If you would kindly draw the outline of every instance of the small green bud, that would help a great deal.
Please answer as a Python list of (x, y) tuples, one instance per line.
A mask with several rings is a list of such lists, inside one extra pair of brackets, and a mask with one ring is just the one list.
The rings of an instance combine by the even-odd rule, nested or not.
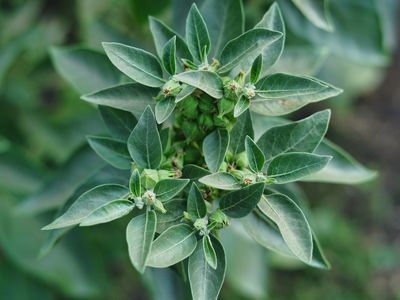
[(144, 169), (141, 175), (141, 181), (143, 185), (146, 189), (150, 189), (154, 188), (154, 187), (159, 180), (158, 172), (157, 170), (149, 169)]
[(227, 216), (219, 209), (217, 209), (210, 215), (209, 219), (210, 223), (212, 223), (216, 224), (216, 229), (220, 229), (228, 225), (229, 224), (229, 220)]
[(242, 90), (242, 88), (238, 82), (232, 79), (231, 79), (224, 81), (224, 93), (225, 97), (230, 99), (237, 100)]
[(156, 201), (156, 195), (153, 191), (149, 190), (148, 190), (143, 194), (142, 198), (143, 202), (147, 205), (154, 205)]
[(199, 120), (199, 125), (207, 129), (208, 129), (212, 128), (214, 124), (213, 119), (209, 114), (206, 114), (204, 113), (200, 115)]
[(227, 171), (228, 168), (228, 164), (224, 161), (223, 161), (220, 167), (219, 171)]
[(159, 211), (163, 214), (165, 214), (167, 211), (163, 205), (161, 201), (156, 199), (153, 205), (154, 205), (154, 208)]
[(225, 157), (228, 162), (232, 162), (234, 157), (232, 153), (233, 152), (227, 151), (226, 155), (225, 156)]
[(195, 138), (198, 131), (199, 131), (198, 127), (196, 123), (188, 120), (184, 120), (182, 124), (182, 129), (184, 134), (186, 138), (190, 140)]
[(177, 96), (182, 89), (182, 88), (179, 82), (175, 80), (172, 79), (167, 82), (166, 82), (162, 88), (162, 93), (165, 97), (170, 96)]
[(243, 90), (243, 92), (244, 96), (249, 99), (254, 98), (256, 94), (256, 88), (253, 84), (247, 83)]
[(194, 97), (190, 95), (187, 97), (181, 102), (183, 115), (187, 117), (187, 118), (191, 118), (193, 119), (197, 117), (198, 115), (198, 100)]
[(215, 126), (220, 127), (225, 127), (225, 125), (226, 125), (224, 120), (222, 120), (224, 119), (218, 116), (219, 115), (214, 115), (213, 120)]
[(235, 105), (235, 101), (231, 99), (223, 98), (219, 100), (217, 104), (219, 113), (219, 117), (221, 117), (229, 113), (234, 110)]
[(188, 212), (184, 211), (183, 214), (183, 220), (192, 222), (193, 221), (192, 217)]
[(244, 168), (248, 166), (248, 161), (247, 154), (244, 152), (237, 154), (236, 157), (236, 165), (240, 168)]
[(170, 173), (172, 172), (165, 170), (159, 170), (157, 171), (159, 180), (162, 180), (170, 178), (173, 173), (174, 172)]
[(144, 202), (143, 202), (141, 197), (138, 197), (134, 198), (134, 201), (135, 205), (138, 209), (142, 209), (144, 205)]

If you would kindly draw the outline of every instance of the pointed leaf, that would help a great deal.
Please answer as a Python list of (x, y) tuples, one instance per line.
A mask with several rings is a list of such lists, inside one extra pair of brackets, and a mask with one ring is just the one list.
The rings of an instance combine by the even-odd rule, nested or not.
[(113, 137), (122, 141), (126, 141), (135, 125), (137, 124), (137, 120), (133, 114), (129, 112), (109, 107), (99, 105), (98, 108), (101, 114), (103, 120), (106, 126), (110, 133)]
[(250, 169), (255, 172), (258, 172), (262, 171), (265, 161), (265, 157), (262, 151), (261, 150), (249, 136), (246, 136), (245, 142), (245, 146), (246, 152), (248, 158), (249, 164)]
[(163, 76), (161, 67), (156, 57), (152, 54), (141, 49), (117, 43), (103, 43), (103, 46), (107, 55), (113, 64), (123, 73), (135, 81), (147, 86), (154, 87), (161, 87), (165, 82), (162, 77)]
[(217, 269), (217, 265), (218, 263), (216, 253), (215, 251), (209, 235), (205, 236), (203, 236), (202, 243), (203, 243), (203, 247), (204, 255), (209, 266), (211, 266), (214, 270)]
[(91, 147), (100, 157), (113, 166), (120, 169), (130, 169), (131, 159), (127, 147), (126, 143), (121, 141), (112, 139), (112, 138), (92, 136), (87, 137), (88, 142)]
[(170, 75), (174, 75), (176, 71), (176, 36), (174, 36), (166, 43), (162, 51), (162, 62), (165, 69)]
[(187, 206), (187, 212), (196, 219), (203, 218), (207, 215), (207, 209), (202, 195), (199, 189), (195, 183), (193, 182), (188, 195)]
[(206, 163), (209, 169), (213, 172), (217, 172), (219, 169), (224, 159), (229, 143), (229, 132), (225, 129), (217, 129), (206, 137), (203, 142), (203, 151)]
[(132, 264), (140, 273), (144, 273), (146, 265), (152, 246), (153, 240), (155, 233), (157, 221), (156, 213), (153, 211), (148, 211), (145, 213), (137, 216), (132, 219), (129, 223), (126, 230), (126, 238), (128, 245), (129, 256)]
[(184, 86), (177, 96), (175, 98), (175, 102), (177, 103), (183, 100), (188, 96), (192, 94), (196, 89), (196, 87), (192, 87), (194, 86), (184, 84)]
[(157, 123), (161, 124), (162, 123), (169, 118), (169, 117), (173, 112), (176, 106), (175, 98), (171, 97), (166, 97), (157, 102), (157, 103), (155, 107), (155, 115), (157, 122)]
[(154, 190), (157, 199), (163, 202), (168, 200), (172, 198), (182, 191), (189, 182), (189, 179), (165, 179), (160, 181), (155, 185)]
[[(193, 4), (189, 12), (186, 22), (186, 38), (188, 45), (189, 50), (194, 57), (201, 62), (205, 61), (204, 60), (210, 49), (210, 39), (206, 24), (197, 7), (196, 4)], [(204, 47), (206, 51), (204, 53)]]
[(286, 183), (298, 180), (306, 176), (316, 172), (320, 170), (326, 166), (332, 157), (330, 156), (324, 156), (300, 152), (294, 152), (290, 153), (287, 153), (276, 156), (269, 164), (267, 170), (267, 175), (269, 179), (273, 179), (275, 183), (279, 184)]
[(131, 175), (129, 185), (131, 193), (136, 197), (140, 197), (142, 195), (141, 186), (141, 177), (139, 171), (136, 169), (134, 169)]
[(157, 227), (156, 232), (161, 233), (170, 227), (181, 223), (182, 218), (183, 214), (186, 209), (186, 199), (181, 199), (175, 198), (163, 203), (164, 207), (167, 211), (166, 213), (156, 212), (157, 216)]
[(243, 152), (245, 149), (244, 140), (246, 136), (254, 138), (254, 131), (252, 125), (252, 120), (250, 112), (248, 110), (240, 116), (236, 121), (234, 126), (230, 132), (230, 149), (233, 155)]
[(197, 179), (212, 173), (208, 170), (203, 168), (196, 165), (190, 164), (186, 165), (185, 165), (182, 171), (182, 177), (184, 178), (188, 178), (192, 180), (199, 180)]
[(333, 25), (329, 17), (329, 0), (291, 0), (297, 7), (304, 15), (304, 16), (316, 26), (326, 31), (332, 32), (334, 30)]
[(242, 187), (241, 185), (235, 177), (229, 173), (225, 172), (217, 172), (219, 173), (214, 173), (200, 178), (199, 181), (200, 182), (208, 186), (222, 190), (237, 190), (241, 188)]
[(178, 81), (185, 83), (191, 86), (199, 89), (203, 91), (214, 98), (218, 99), (223, 97), (223, 84), (221, 79), (216, 73), (208, 71), (188, 71), (175, 75), (173, 78)]
[(105, 204), (94, 211), (83, 220), (78, 226), (91, 226), (95, 225), (109, 222), (117, 219), (122, 217), (126, 215), (134, 208), (134, 204), (128, 200), (115, 200)]
[(262, 70), (263, 60), (263, 56), (260, 54), (254, 61), (251, 68), (250, 75), (250, 82), (254, 84), (257, 82), (260, 76)]
[(128, 149), (131, 156), (134, 161), (140, 166), (145, 168), (154, 169), (158, 168), (161, 162), (162, 158), (162, 150), (160, 138), (157, 127), (155, 118), (153, 113), (150, 107), (147, 107), (143, 113), (128, 139)]
[(251, 212), (256, 206), (260, 199), (264, 190), (264, 183), (260, 182), (245, 187), (239, 190), (235, 191), (229, 193), (224, 195), (220, 200), (220, 207), (223, 212), (227, 215), (233, 218), (240, 218), (245, 216)]
[(148, 266), (158, 268), (163, 268), (171, 266), (183, 260), (192, 254), (196, 247), (197, 243), (194, 231), (187, 224), (179, 224), (168, 228), (154, 241), (152, 247), (147, 263)]
[(241, 96), (238, 101), (235, 105), (234, 110), (234, 117), (237, 118), (242, 114), (249, 108), (251, 103), (249, 99), (247, 97)]

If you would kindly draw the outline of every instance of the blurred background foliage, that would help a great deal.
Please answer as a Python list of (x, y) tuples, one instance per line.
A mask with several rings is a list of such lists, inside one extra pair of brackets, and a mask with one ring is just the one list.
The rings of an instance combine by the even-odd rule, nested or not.
[[(123, 177), (104, 166), (94, 153), (85, 146), (85, 135), (99, 133), (105, 130), (95, 108), (79, 99), (80, 94), (104, 85), (104, 81), (117, 82), (122, 78), (104, 58), (101, 49), (101, 41), (116, 41), (154, 50), (148, 28), (148, 15), (156, 15), (182, 33), (186, 15), (192, 0), (75, 0), (61, 1), (39, 0), (2, 0), (0, 4), (0, 140), (0, 294), (2, 299), (185, 299), (189, 296), (173, 269), (148, 272), (142, 279), (130, 266), (125, 243), (124, 225), (127, 219), (96, 227), (71, 231), (62, 242), (56, 243), (68, 230), (60, 230), (50, 234), (39, 230), (60, 206), (73, 200), (83, 191), (109, 177), (123, 181)], [(230, 251), (228, 277), (220, 299), (400, 299), (400, 226), (398, 221), (400, 210), (399, 195), (400, 166), (397, 155), (400, 150), (400, 88), (397, 82), (400, 76), (399, 53), (396, 49), (398, 6), (397, 0), (331, 0), (326, 11), (321, 5), (322, 1), (300, 1), (278, 0), (286, 23), (287, 37), (285, 50), (281, 59), (273, 69), (292, 73), (314, 75), (344, 89), (343, 96), (302, 109), (292, 117), (299, 118), (327, 106), (335, 108), (328, 137), (352, 152), (362, 162), (380, 171), (380, 177), (373, 182), (355, 187), (320, 184), (303, 184), (305, 193), (300, 195), (313, 212), (313, 223), (332, 268), (329, 272), (310, 269), (262, 249), (243, 235), (240, 228), (224, 235), (224, 244), (239, 251)], [(248, 27), (254, 26), (272, 2), (263, 0), (246, 0), (244, 4)], [(104, 76), (92, 79), (91, 67), (104, 72)], [(90, 62), (86, 54), (98, 50), (98, 58)], [(70, 74), (80, 74), (78, 80)]]

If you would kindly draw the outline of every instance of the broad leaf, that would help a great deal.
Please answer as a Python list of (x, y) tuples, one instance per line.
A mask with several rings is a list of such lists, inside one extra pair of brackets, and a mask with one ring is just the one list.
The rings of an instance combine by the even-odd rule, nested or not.
[(204, 62), (205, 58), (207, 58), (203, 56), (209, 54), (211, 44), (210, 43), (210, 39), (206, 24), (197, 7), (196, 4), (193, 4), (189, 12), (186, 22), (186, 42), (187, 40), (189, 50), (193, 56), (200, 62)]
[(159, 133), (157, 127), (155, 118), (153, 113), (150, 107), (147, 107), (143, 113), (128, 139), (128, 149), (131, 156), (134, 161), (140, 166), (145, 168), (154, 169), (158, 168), (162, 160), (162, 148)]
[(268, 161), (280, 154), (291, 152), (313, 152), (317, 147), (323, 138), (327, 130), (330, 118), (330, 110), (323, 110), (325, 111), (318, 112), (304, 119), (287, 124), (273, 127), (266, 131), (257, 142), (258, 146), (260, 147)]
[(220, 73), (225, 73), (229, 71), (238, 65), (242, 63), (250, 65), (258, 55), (260, 55), (263, 49), (269, 44), (273, 43), (283, 35), (278, 32), (257, 28), (259, 29), (253, 29), (248, 31), (236, 38), (227, 43), (222, 51), (220, 59), (222, 66), (219, 70)]
[(194, 86), (184, 84), (182, 89), (179, 93), (175, 98), (175, 102), (177, 102), (177, 103), (183, 100), (188, 96), (192, 94), (196, 89), (196, 87), (192, 87)]
[(172, 198), (182, 191), (189, 182), (189, 179), (165, 179), (160, 181), (155, 185), (154, 190), (157, 199), (163, 202), (168, 200)]
[(332, 31), (334, 30), (333, 26), (329, 17), (329, 0), (291, 0), (297, 7), (304, 15), (304, 16), (316, 26), (326, 31)]
[(237, 118), (242, 114), (249, 108), (251, 103), (250, 101), (251, 100), (246, 97), (243, 96), (239, 98), (239, 99), (235, 105), (234, 110), (234, 117)]
[(126, 229), (126, 238), (128, 245), (129, 256), (131, 261), (133, 265), (140, 273), (144, 273), (146, 265), (152, 246), (152, 244), (155, 233), (157, 221), (156, 213), (153, 211), (146, 211), (146, 213), (137, 216), (132, 219), (129, 223)]
[(174, 36), (166, 43), (162, 51), (162, 62), (165, 69), (170, 75), (174, 75), (176, 71), (176, 36)]
[(271, 194), (269, 195), (264, 195), (258, 205), (258, 207), (264, 214), (275, 222), (279, 229), (287, 245), (294, 255), (295, 255), (301, 260), (308, 263), (312, 260), (313, 248), (312, 234), (311, 229), (307, 221), (305, 216), (299, 207), (288, 197), (282, 194)]
[(139, 172), (138, 169), (134, 169), (132, 172), (129, 183), (130, 190), (134, 197), (139, 197), (142, 195), (141, 184), (141, 177)]
[(264, 190), (264, 183), (261, 182), (250, 185), (239, 190), (228, 193), (221, 197), (219, 206), (224, 213), (230, 217), (235, 218), (240, 218), (245, 216), (251, 212), (256, 206), (260, 199)]
[(125, 111), (105, 106), (98, 105), (98, 108), (101, 114), (103, 120), (105, 124), (111, 135), (115, 138), (123, 141), (127, 140), (132, 130), (137, 123), (137, 120), (132, 113)]
[(262, 55), (259, 55), (254, 61), (251, 68), (250, 75), (250, 82), (254, 84), (258, 81), (259, 78), (262, 70), (263, 63), (263, 59)]
[(182, 171), (182, 177), (184, 178), (188, 178), (191, 180), (197, 180), (202, 177), (208, 175), (212, 173), (208, 170), (193, 164), (187, 164), (189, 165), (185, 165)]
[(126, 111), (133, 113), (136, 116), (140, 116), (145, 109), (148, 105), (154, 105), (153, 97), (157, 94), (158, 90), (153, 88), (148, 87), (138, 84), (125, 84), (109, 88), (91, 94), (83, 95), (81, 98), (86, 101), (95, 104), (107, 106)]
[(265, 157), (262, 151), (261, 150), (249, 136), (246, 136), (245, 142), (245, 146), (246, 152), (248, 158), (249, 164), (250, 169), (254, 172), (258, 172), (262, 171), (265, 161)]
[(203, 143), (203, 147), (202, 147), (205, 159), (207, 165), (209, 170), (216, 173), (219, 169), (223, 161), (228, 148), (229, 142), (229, 132), (225, 129), (217, 129), (211, 133), (204, 139)]
[(109, 203), (115, 200), (122, 199), (130, 192), (126, 187), (120, 185), (112, 184), (104, 184), (96, 187), (86, 192), (79, 197), (64, 214), (55, 220), (50, 224), (44, 227), (43, 230), (47, 230), (61, 228), (70, 226), (75, 225), (80, 223), (95, 210), (101, 207), (105, 204)]
[(207, 262), (203, 245), (203, 243), (198, 243), (197, 247), (189, 259), (188, 270), (189, 279), (193, 300), (215, 300), (217, 299), (225, 277), (226, 267), (226, 259), (224, 250), (222, 245), (215, 237), (211, 237), (211, 240), (214, 247), (217, 260), (217, 268), (213, 269)]
[(171, 97), (165, 97), (160, 100), (157, 103), (155, 107), (155, 116), (158, 124), (159, 123), (160, 124), (167, 120), (168, 118), (173, 112), (176, 106), (175, 98)]
[(202, 239), (204, 255), (208, 264), (215, 270), (216, 269), (217, 269), (218, 262), (217, 260), (217, 256), (214, 248), (209, 235), (205, 236), (204, 235)]
[(128, 200), (114, 200), (113, 202), (107, 203), (95, 210), (84, 219), (78, 226), (91, 226), (103, 223), (106, 223), (122, 217), (126, 215), (134, 208), (134, 204)]
[(117, 43), (103, 43), (103, 46), (107, 55), (113, 64), (122, 72), (135, 81), (147, 86), (154, 87), (161, 87), (165, 82), (162, 77), (162, 69), (156, 57), (152, 54), (146, 51), (133, 47)]
[(211, 46), (210, 57), (218, 57), (223, 48), (227, 42), (243, 33), (244, 29), (244, 12), (242, 2), (241, 0), (205, 0), (200, 9), (208, 28), (211, 42)]
[(194, 231), (187, 224), (180, 224), (170, 227), (158, 236), (153, 243), (151, 251), (147, 263), (148, 266), (158, 268), (163, 268), (171, 266), (183, 260), (192, 254), (196, 247), (197, 243)]
[(234, 176), (227, 172), (217, 172), (219, 173), (214, 173), (200, 178), (199, 181), (200, 182), (208, 186), (222, 190), (237, 190), (241, 188), (242, 187), (240, 183)]
[(254, 138), (254, 131), (252, 125), (252, 120), (250, 112), (248, 110), (241, 115), (236, 121), (234, 126), (230, 132), (230, 145), (229, 143), (230, 151), (235, 155), (244, 151), (245, 149), (244, 140), (246, 136)]
[(92, 136), (87, 137), (88, 142), (91, 147), (100, 157), (113, 166), (120, 169), (130, 169), (131, 159), (127, 147), (126, 143), (121, 141), (112, 139), (112, 138)]
[(157, 232), (160, 233), (172, 226), (180, 223), (184, 212), (187, 208), (186, 199), (179, 199), (175, 198), (163, 203), (164, 207), (167, 212), (165, 213), (157, 212)]
[(188, 195), (187, 204), (187, 212), (196, 219), (203, 218), (207, 215), (207, 210), (206, 205), (200, 190), (199, 189), (195, 183), (193, 182)]
[(267, 168), (267, 175), (269, 179), (273, 179), (275, 183), (279, 184), (286, 183), (298, 180), (306, 176), (316, 172), (320, 170), (325, 167), (331, 159), (331, 156), (324, 156), (300, 152), (293, 152), (279, 155), (272, 159), (270, 163)]
[(175, 75), (173, 78), (176, 80), (184, 83), (201, 90), (213, 97), (218, 99), (223, 97), (223, 84), (221, 79), (216, 73), (208, 71), (188, 71)]

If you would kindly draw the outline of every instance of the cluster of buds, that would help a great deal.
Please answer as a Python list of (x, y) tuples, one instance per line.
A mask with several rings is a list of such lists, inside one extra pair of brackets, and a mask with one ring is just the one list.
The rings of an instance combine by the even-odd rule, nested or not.
[(158, 99), (162, 97), (173, 97), (177, 96), (182, 89), (182, 88), (179, 82), (175, 80), (172, 79), (170, 80), (164, 84), (158, 97), (156, 98)]
[(194, 226), (196, 230), (198, 230), (200, 235), (203, 236), (207, 236), (210, 232), (210, 230), (208, 228), (208, 218), (206, 217), (204, 218), (202, 218), (196, 219), (192, 226)]

